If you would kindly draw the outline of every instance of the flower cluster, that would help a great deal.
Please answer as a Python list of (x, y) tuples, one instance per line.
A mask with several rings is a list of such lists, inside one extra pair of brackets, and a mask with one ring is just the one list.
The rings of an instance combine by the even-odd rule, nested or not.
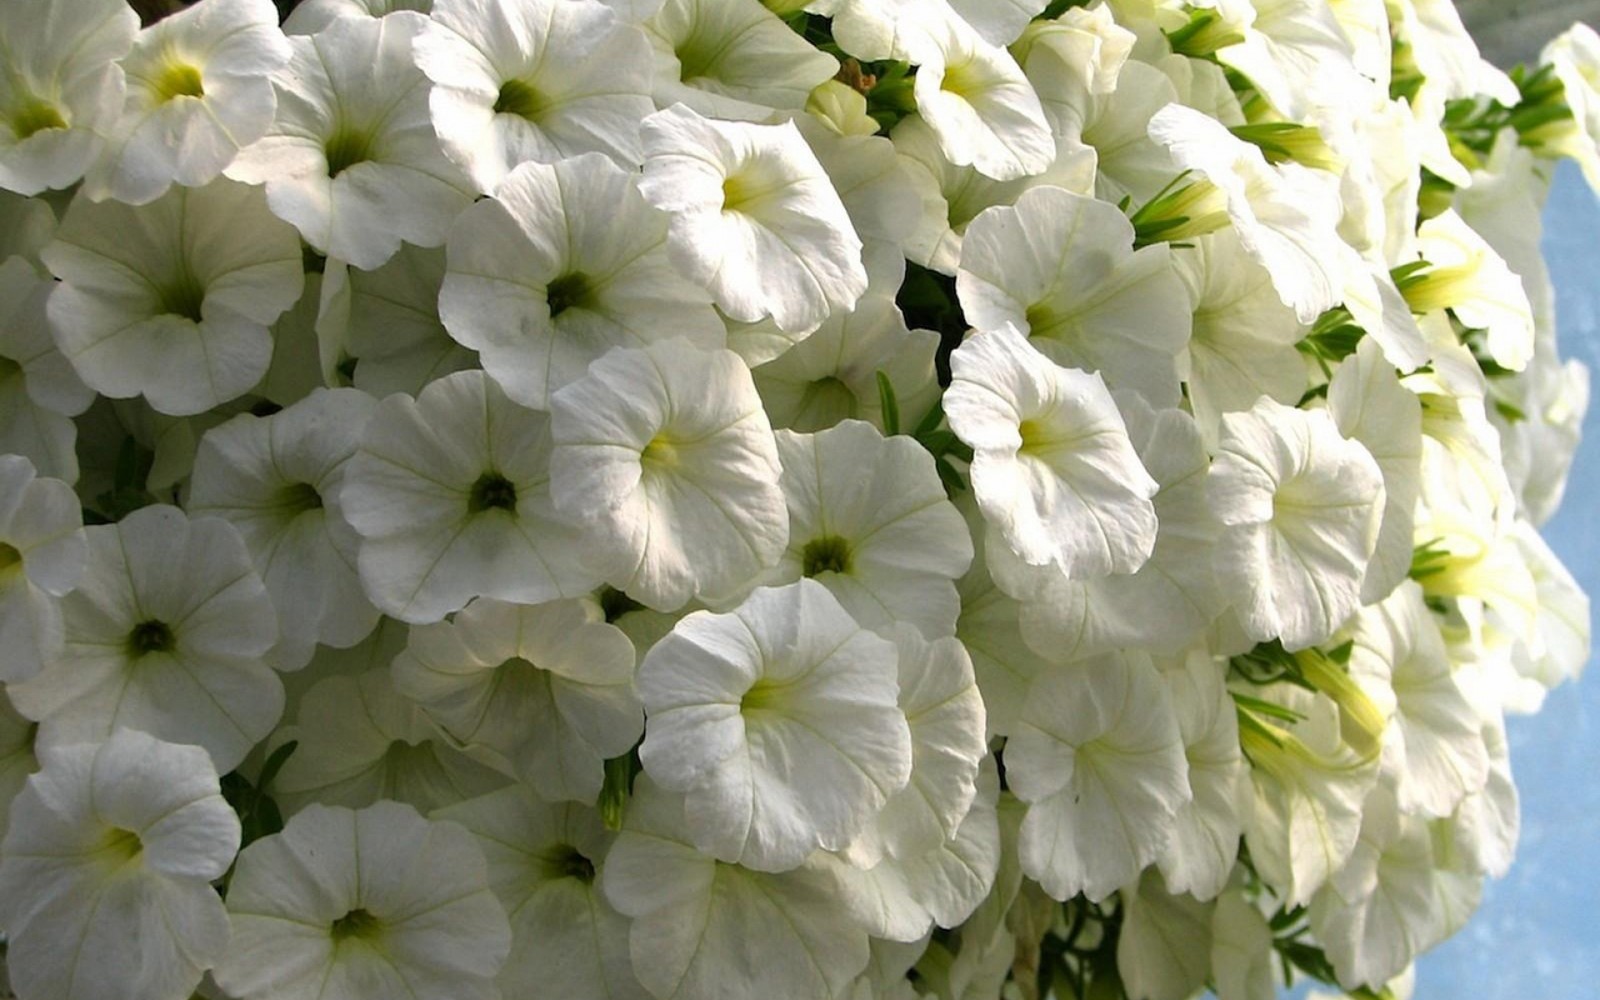
[(1403, 994), (1413, 957), (1463, 926), (1486, 878), (1510, 865), (1519, 823), (1503, 725), (1586, 662), (1589, 602), (1535, 530), (1558, 505), (1587, 401), (1587, 371), (1559, 357), (1537, 219), (1556, 157), (1575, 157), (1600, 187), (1600, 36), (1576, 26), (1532, 70), (1489, 67), (1445, 0), (205, 0), (145, 26), (125, 0), (5, 0), (0, 12), (0, 920), (11, 989), (28, 1000), (340, 1000), (831, 998), (1272, 997), (1280, 965), (1368, 997)]

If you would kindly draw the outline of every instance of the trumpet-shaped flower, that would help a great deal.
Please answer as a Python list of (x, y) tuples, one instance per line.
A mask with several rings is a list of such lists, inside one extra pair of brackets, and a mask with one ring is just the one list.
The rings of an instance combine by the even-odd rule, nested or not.
[(972, 547), (960, 515), (949, 502), (929, 454), (907, 436), (885, 437), (861, 421), (846, 421), (817, 435), (778, 431), (777, 439), (790, 522), (788, 546), (777, 566), (761, 579), (772, 586), (808, 577), (825, 585), (860, 624), (879, 631), (898, 621), (913, 625), (929, 638), (952, 634), (960, 606), (954, 583), (969, 567)]
[(1563, 84), (1563, 96), (1572, 113), (1572, 121), (1561, 137), (1561, 151), (1573, 157), (1580, 166), (1591, 187), (1600, 190), (1600, 34), (1590, 25), (1579, 22), (1545, 46), (1539, 61), (1554, 67), (1554, 72)]
[(1017, 845), (1023, 870), (1057, 900), (1083, 893), (1092, 901), (1103, 900), (1161, 855), (1172, 835), (1178, 810), (1191, 800), (1183, 740), (1169, 693), (1150, 664), (1113, 655), (1060, 666), (1038, 678), (1030, 689), (1019, 727), (1006, 744), (1007, 779), (1014, 791), (1028, 806)]
[(1158, 406), (1174, 406), (1179, 400), (1177, 359), (1190, 335), (1190, 312), (1182, 284), (1164, 244), (1133, 250), (1134, 230), (1126, 215), (1111, 204), (1053, 187), (1039, 187), (1024, 193), (1013, 206), (990, 208), (971, 222), (963, 241), (956, 284), (965, 317), (976, 328), (987, 332), (1009, 323), (1028, 335), (1032, 344), (1058, 365), (1100, 373), (1110, 387), (1136, 389)]
[[(678, 275), (667, 258), (667, 217), (649, 206), (639, 194), (635, 176), (596, 152), (546, 165), (535, 163), (517, 167), (498, 185), (493, 196), (466, 209), (452, 226), (447, 248), (448, 262), (438, 306), (446, 328), (457, 341), (479, 352), (485, 368), (514, 401), (547, 410), (552, 392), (583, 376), (591, 363), (614, 346), (639, 347), (670, 337), (682, 337), (707, 350), (723, 347), (726, 333), (704, 290)], [(552, 0), (565, 7), (571, 0)]]
[(0, 921), (7, 933), (7, 970), (11, 987), (29, 1000), (105, 1000), (133, 996), (155, 1000), (187, 1000), (206, 970), (222, 958), (228, 943), (226, 914), (211, 882), (225, 873), (239, 848), (241, 831), (238, 817), (221, 795), (216, 770), (203, 749), (166, 743), (136, 730), (117, 730), (106, 742), (62, 747), (42, 752), (42, 766), (16, 798), (0, 857)]
[(646, 159), (639, 189), (649, 203), (669, 214), (668, 249), (674, 263), (687, 275), (707, 288), (720, 309), (734, 320), (751, 323), (769, 315), (782, 330), (796, 332), (813, 330), (835, 310), (850, 310), (868, 287), (867, 273), (861, 260), (862, 244), (841, 201), (817, 159), (793, 124), (759, 125), (706, 119), (687, 107), (675, 105), (644, 120), (642, 131)]
[(65, 189), (80, 179), (102, 148), (105, 134), (118, 118), (125, 90), (125, 75), (118, 61), (129, 52), (139, 28), (139, 17), (124, 0), (19, 0), (0, 9), (0, 129), (0, 188), (31, 196), (50, 188)]
[(215, 517), (190, 519), (176, 507), (154, 506), (137, 510), (116, 524), (87, 528), (88, 562), (76, 588), (62, 599), (64, 655), (33, 678), (8, 690), (20, 713), (40, 723), (38, 742), (45, 748), (105, 739), (121, 727), (142, 729), (162, 739), (204, 746), (220, 771), (232, 770), (277, 722), (283, 706), (283, 685), (261, 659), (277, 640), (276, 613), (237, 530)]
[(288, 61), (290, 48), (278, 26), (278, 9), (268, 0), (207, 0), (162, 19), (139, 34), (132, 52), (121, 62), (127, 78), (127, 96), (107, 149), (85, 178), (85, 191), (93, 198), (111, 197), (128, 204), (148, 204), (175, 183), (197, 188), (217, 177), (242, 148), (264, 135), (272, 121), (277, 104), (270, 77)]
[(90, 388), (115, 399), (143, 395), (156, 410), (179, 417), (199, 413), (246, 393), (266, 374), (274, 346), (268, 326), (297, 302), (303, 286), (301, 255), (293, 230), (272, 216), (259, 190), (221, 178), (199, 189), (177, 187), (144, 207), (75, 199), (54, 240), (42, 253), (45, 261), (61, 282), (48, 301), (49, 325), (62, 352)]
[(972, 488), (985, 518), (1028, 565), (1055, 564), (1072, 579), (1135, 571), (1149, 557), (1158, 528), (1152, 499), (1160, 488), (1140, 463), (1117, 407), (1100, 376), (1058, 366), (1034, 349), (1013, 325), (971, 336), (951, 357), (952, 382), (943, 402), (953, 431), (975, 451), (971, 469)]
[(40, 473), (72, 483), (78, 479), (79, 465), (76, 449), (76, 429), (71, 418), (85, 411), (94, 397), (59, 350), (51, 334), (47, 318), (47, 303), (56, 282), (38, 272), (29, 260), (18, 254), (0, 263), (0, 453), (18, 455), (29, 459)]
[(1278, 637), (1289, 650), (1301, 649), (1327, 640), (1360, 605), (1362, 579), (1378, 538), (1384, 503), (1382, 471), (1362, 444), (1343, 438), (1328, 413), (1296, 410), (1263, 397), (1249, 412), (1224, 415), (1218, 453), (1208, 474), (1207, 497), (1223, 528), (1212, 557), (1214, 573), (1231, 598), (1246, 634), (1257, 642)]
[(586, 605), (576, 600), (527, 607), (481, 598), (450, 621), (412, 628), (406, 649), (392, 664), (395, 685), (461, 746), (491, 753), (546, 801), (576, 800), (592, 805), (602, 789), (604, 760), (627, 754), (643, 731), (643, 714), (633, 688), (635, 653), (625, 634), (612, 624), (592, 620)]
[(0, 455), (0, 650), (0, 680), (10, 684), (34, 676), (61, 651), (62, 625), (57, 599), (74, 589), (84, 568), (86, 556), (81, 507), (71, 488), (58, 480), (37, 477), (29, 460), (15, 455)]
[(560, 998), (564, 1000), (647, 1000), (650, 996), (635, 978), (629, 953), (629, 921), (610, 905), (601, 890), (602, 872), (616, 835), (605, 828), (597, 811), (575, 803), (552, 805), (542, 801), (527, 788), (518, 785), (435, 812), (434, 817), (459, 823), (476, 836), (487, 861), (489, 884), (511, 919), (512, 951), (497, 981), (504, 995)]
[(729, 614), (691, 613), (649, 651), (639, 668), (638, 687), (650, 722), (639, 754), (647, 772), (664, 787), (685, 793), (688, 828), (696, 845), (721, 860), (767, 872), (797, 868), (812, 850), (844, 848), (907, 782), (912, 766), (912, 743), (906, 719), (898, 704), (897, 649), (892, 643), (860, 628), (822, 585), (808, 578), (783, 588), (761, 588)]
[(226, 993), (244, 1000), (357, 1000), (372, 996), (404, 996), (422, 1000), (489, 1000), (499, 995), (493, 983), (509, 952), (511, 933), (505, 912), (489, 888), (485, 859), (474, 837), (455, 823), (426, 820), (407, 804), (383, 802), (361, 810), (312, 805), (291, 819), (282, 832), (254, 842), (240, 854), (229, 888), (227, 906), (234, 941), (212, 976)]
[(430, 25), (416, 40), (417, 64), (435, 85), (429, 100), (435, 128), (448, 154), (466, 169), (481, 192), (492, 193), (507, 173), (526, 160), (549, 163), (586, 152), (600, 152), (631, 166), (642, 160), (637, 123), (656, 109), (650, 97), (650, 57), (645, 34), (637, 27), (621, 22), (598, 0), (441, 0), (433, 6)]
[(295, 226), (307, 243), (320, 252), (370, 271), (385, 262), (406, 242), (427, 247), (443, 244), (450, 221), (470, 200), (469, 181), (441, 150), (429, 113), (429, 81), (415, 65), (412, 42), (428, 21), (416, 13), (402, 12), (380, 18), (340, 17), (312, 36), (291, 36), (290, 62), (273, 77), (278, 104), (274, 122), (261, 139), (242, 150), (226, 171), (228, 177), (266, 187), (267, 203), (276, 215)]
[(1486, 330), (1486, 349), (1497, 366), (1519, 372), (1531, 361), (1534, 349), (1534, 319), (1530, 302), (1522, 280), (1486, 240), (1453, 211), (1447, 211), (1420, 224), (1415, 247), (1420, 259), (1432, 265), (1411, 278), (1402, 289), (1413, 310), (1420, 313), (1448, 307), (1468, 328)]
[(615, 349), (591, 365), (587, 375), (554, 394), (551, 419), (556, 445), (551, 461), (551, 494), (559, 510), (584, 523), (590, 554), (605, 581), (654, 609), (674, 611), (696, 596), (729, 593), (777, 563), (788, 537), (788, 517), (778, 478), (780, 469), (776, 444), (748, 370), (733, 352), (704, 352), (676, 341), (665, 341), (644, 349)]
[(376, 404), (370, 397), (353, 389), (319, 390), (283, 411), (263, 418), (243, 414), (207, 433), (200, 442), (190, 485), (190, 512), (221, 517), (237, 526), (278, 612), (281, 636), (268, 661), (280, 670), (297, 669), (308, 662), (317, 643), (347, 648), (356, 644), (375, 628), (379, 614), (365, 596), (357, 570), (358, 537), (342, 515), (340, 496), (346, 465), (356, 452)]
[(638, 979), (657, 1000), (695, 1000), (706, 997), (772, 997), (841, 998), (869, 960), (868, 934), (844, 904), (845, 890), (836, 871), (813, 865), (773, 874), (719, 861), (697, 850), (692, 829), (697, 816), (684, 797), (663, 789), (646, 773), (637, 778), (623, 829), (605, 859), (601, 884), (610, 903), (632, 920), (628, 943)]
[(412, 623), (436, 622), (478, 595), (533, 603), (584, 593), (599, 581), (581, 562), (577, 530), (555, 516), (550, 494), (551, 427), (547, 415), (518, 406), (481, 372), (467, 370), (430, 382), (415, 400), (397, 393), (382, 402), (369, 422), (360, 449), (346, 467), (339, 500), (345, 517), (361, 537), (357, 564), (369, 598), (386, 613)]

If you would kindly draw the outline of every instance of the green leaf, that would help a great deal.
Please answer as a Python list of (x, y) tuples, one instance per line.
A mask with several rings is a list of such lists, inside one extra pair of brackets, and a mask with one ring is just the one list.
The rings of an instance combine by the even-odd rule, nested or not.
[(900, 432), (900, 415), (896, 396), (890, 379), (882, 369), (877, 369), (875, 374), (884, 428), (886, 436), (897, 436)]

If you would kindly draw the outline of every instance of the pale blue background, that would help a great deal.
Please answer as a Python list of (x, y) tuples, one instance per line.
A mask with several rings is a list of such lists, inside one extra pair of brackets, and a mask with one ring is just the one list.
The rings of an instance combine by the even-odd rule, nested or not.
[[(1592, 661), (1581, 681), (1555, 689), (1538, 716), (1511, 719), (1508, 726), (1514, 775), (1522, 796), (1522, 838), (1514, 867), (1504, 880), (1489, 883), (1481, 910), (1463, 932), (1420, 960), (1416, 1000), (1593, 1000), (1600, 997), (1600, 668)], [(1558, 295), (1559, 335), (1563, 356), (1581, 358), (1593, 371), (1600, 390), (1600, 204), (1572, 164), (1562, 163), (1545, 214), (1545, 249)], [(1588, 593), (1600, 596), (1600, 406), (1590, 407), (1564, 505), (1544, 530), (1549, 542)]]

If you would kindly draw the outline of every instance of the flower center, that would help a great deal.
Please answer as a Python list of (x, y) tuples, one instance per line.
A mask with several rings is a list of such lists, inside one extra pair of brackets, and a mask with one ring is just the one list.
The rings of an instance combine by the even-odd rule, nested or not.
[(206, 295), (205, 289), (193, 276), (186, 274), (181, 279), (161, 290), (158, 306), (162, 314), (178, 316), (199, 324), (204, 316), (202, 308)]
[(663, 436), (658, 435), (649, 442), (641, 454), (641, 463), (663, 468), (671, 468), (677, 465), (680, 460), (678, 449), (674, 444)]
[(771, 682), (763, 678), (757, 680), (742, 696), (740, 704), (741, 713), (746, 715), (753, 712), (772, 711), (779, 709), (783, 699), (785, 685)]
[(127, 653), (136, 660), (152, 653), (171, 653), (176, 647), (175, 635), (167, 624), (158, 620), (150, 619), (137, 624), (130, 632), (126, 641)]
[(308, 483), (301, 482), (288, 485), (278, 491), (276, 506), (284, 511), (291, 517), (310, 511), (322, 509), (323, 501), (315, 487)]
[(553, 319), (572, 308), (583, 308), (591, 302), (592, 288), (588, 277), (581, 273), (575, 272), (562, 275), (553, 280), (547, 287), (547, 298), (550, 316)]
[(164, 104), (179, 96), (197, 98), (203, 97), (205, 93), (201, 73), (197, 67), (187, 63), (173, 61), (167, 63), (152, 82), (154, 90)]
[(0, 575), (3, 575), (15, 567), (20, 567), (22, 563), (22, 555), (18, 549), (7, 543), (0, 543)]
[(41, 131), (52, 129), (64, 129), (69, 126), (58, 108), (52, 103), (28, 94), (17, 104), (12, 107), (6, 116), (6, 120), (19, 141), (24, 140)]
[(328, 177), (333, 178), (338, 177), (345, 170), (372, 157), (372, 136), (364, 131), (348, 127), (340, 127), (325, 141), (324, 148), (328, 166)]
[(802, 552), (803, 573), (807, 577), (814, 577), (825, 572), (844, 573), (849, 571), (851, 564), (851, 554), (849, 544), (841, 537), (830, 535), (814, 539), (806, 543)]
[(728, 48), (727, 39), (716, 36), (714, 32), (702, 30), (699, 24), (691, 26), (690, 33), (674, 46), (674, 53), (680, 65), (679, 79), (686, 84), (698, 78), (715, 78), (714, 70), (721, 57)]
[(330, 927), (330, 935), (335, 942), (341, 942), (349, 939), (370, 940), (378, 935), (383, 929), (382, 921), (364, 908), (357, 908), (349, 911), (344, 915), (334, 920)]
[(510, 114), (536, 123), (550, 107), (549, 103), (529, 82), (519, 79), (509, 79), (502, 84), (493, 108), (495, 114)]
[(119, 866), (133, 860), (142, 853), (142, 842), (137, 833), (123, 828), (113, 827), (106, 834), (99, 852), (114, 866)]
[(550, 879), (567, 878), (574, 878), (586, 884), (593, 882), (596, 872), (593, 862), (571, 845), (563, 844), (557, 846), (543, 856), (545, 875)]
[(469, 513), (476, 514), (497, 509), (515, 514), (518, 500), (516, 486), (498, 472), (491, 471), (483, 474), (474, 484), (471, 489), (468, 504)]
[(815, 432), (832, 426), (842, 419), (857, 417), (859, 408), (858, 399), (845, 382), (834, 376), (826, 376), (808, 383), (803, 391), (798, 412), (791, 422), (790, 429), (801, 432)]

